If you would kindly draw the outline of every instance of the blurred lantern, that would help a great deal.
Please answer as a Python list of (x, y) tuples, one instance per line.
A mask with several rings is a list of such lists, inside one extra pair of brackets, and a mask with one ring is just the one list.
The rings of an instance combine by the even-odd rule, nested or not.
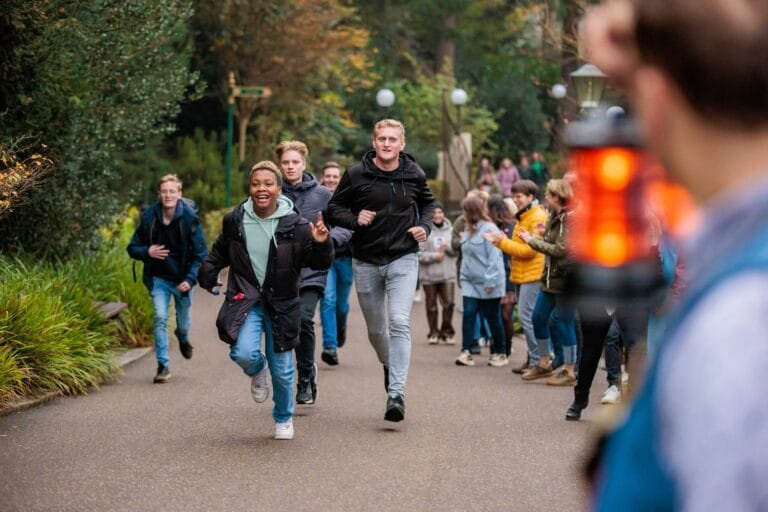
[(663, 284), (659, 269), (658, 256), (648, 199), (649, 169), (652, 159), (643, 151), (638, 127), (630, 118), (596, 116), (589, 119), (573, 122), (567, 127), (566, 140), (570, 150), (570, 171), (574, 173), (576, 206), (569, 231), (569, 250), (573, 264), (568, 276), (568, 287), (570, 294), (580, 301), (592, 301), (598, 304), (616, 304), (627, 301), (636, 302), (651, 299)]
[(572, 80), (576, 89), (576, 94), (580, 104), (580, 108), (584, 111), (598, 107), (599, 103), (604, 91), (607, 77), (601, 70), (592, 64), (585, 64), (577, 70), (570, 74)]

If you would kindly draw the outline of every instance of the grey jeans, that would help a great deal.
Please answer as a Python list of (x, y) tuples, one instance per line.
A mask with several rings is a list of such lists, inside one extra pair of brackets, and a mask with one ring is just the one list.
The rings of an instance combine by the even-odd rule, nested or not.
[(540, 288), (540, 284), (537, 280), (536, 282), (526, 283), (520, 284), (517, 292), (518, 296), (518, 313), (520, 321), (526, 340), (528, 348), (529, 365), (533, 366), (538, 365), (539, 361), (538, 344), (534, 333), (532, 316), (534, 308)]
[(359, 301), (366, 323), (369, 340), (375, 351), (380, 362), (389, 369), (389, 396), (403, 395), (409, 367), (411, 348), (409, 320), (418, 278), (418, 254), (412, 253), (401, 257), (387, 264), (379, 265), (367, 263), (356, 259), (353, 260), (354, 277)]

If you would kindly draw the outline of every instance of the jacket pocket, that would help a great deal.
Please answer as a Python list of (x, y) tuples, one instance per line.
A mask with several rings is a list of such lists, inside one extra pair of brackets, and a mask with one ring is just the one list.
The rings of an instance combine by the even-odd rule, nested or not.
[(225, 300), (221, 307), (217, 317), (216, 324), (220, 339), (231, 345), (236, 343), (239, 332), (243, 325), (249, 311), (253, 305), (253, 301), (243, 296), (243, 294), (228, 290), (225, 294)]
[(299, 337), (301, 329), (301, 320), (300, 301), (298, 296), (287, 299), (275, 299), (271, 301), (271, 305), (269, 309), (273, 330), (273, 334), (274, 340), (280, 352), (296, 348), (299, 344)]

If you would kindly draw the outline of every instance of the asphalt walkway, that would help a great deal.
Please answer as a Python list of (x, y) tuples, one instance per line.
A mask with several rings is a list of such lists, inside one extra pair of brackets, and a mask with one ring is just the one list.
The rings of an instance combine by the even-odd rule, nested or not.
[[(0, 511), (352, 511), (404, 510), (415, 511), (547, 511), (583, 509), (588, 499), (579, 472), (591, 442), (599, 406), (589, 407), (580, 423), (564, 422), (564, 413), (572, 397), (572, 389), (548, 387), (542, 382), (524, 383), (507, 368), (486, 367), (487, 355), (479, 356), (476, 368), (457, 367), (454, 363), (459, 347), (426, 345), (424, 303), (415, 303), (411, 321), (414, 344), (406, 400), (406, 421), (394, 425), (383, 420), (385, 396), (382, 370), (365, 336), (365, 325), (354, 297), (347, 345), (340, 351), (341, 365), (332, 368), (319, 361), (319, 395), (316, 405), (297, 407), (294, 441), (273, 441), (274, 425), (270, 415), (271, 403), (255, 404), (249, 395), (249, 381), (227, 356), (227, 346), (217, 339), (214, 322), (220, 299), (198, 289), (193, 310), (194, 359), (186, 361), (173, 346), (170, 382), (161, 386), (152, 383), (156, 363), (152, 354), (128, 366), (121, 380), (82, 397), (59, 398), (41, 406), (0, 418)], [(597, 403), (605, 385), (603, 375), (597, 376), (592, 403)], [(518, 341), (512, 363), (518, 364), (525, 350)], [(461, 326), (458, 312), (454, 326)]]

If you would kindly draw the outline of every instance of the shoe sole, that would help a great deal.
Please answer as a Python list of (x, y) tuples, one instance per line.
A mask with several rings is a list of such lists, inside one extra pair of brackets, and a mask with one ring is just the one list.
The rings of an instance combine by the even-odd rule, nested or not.
[(470, 363), (462, 362), (457, 360), (455, 363), (456, 365), (461, 366), (473, 367), (475, 366), (474, 362)]
[(291, 434), (275, 434), (274, 439), (277, 440), (292, 440), (294, 437), (294, 433), (289, 433)]
[(266, 390), (268, 391), (264, 394), (263, 398), (260, 396), (258, 397), (252, 393), (251, 394), (253, 400), (257, 403), (264, 403), (269, 397), (269, 390)]
[(547, 381), (546, 384), (552, 386), (558, 386), (563, 387), (574, 386), (576, 385), (576, 381), (561, 382), (551, 382)]
[(525, 373), (522, 376), (522, 380), (529, 381), (538, 380), (544, 378), (550, 377), (553, 375), (551, 374), (544, 374), (533, 376), (526, 377)]
[(398, 422), (404, 420), (404, 410), (397, 407), (394, 407), (387, 410), (385, 414), (385, 420), (392, 422)]
[(579, 421), (580, 419), (580, 415), (578, 416), (572, 416), (566, 415), (565, 418), (566, 421)]
[(164, 383), (168, 382), (168, 379), (169, 381), (171, 377), (169, 374), (169, 376), (162, 378), (155, 378), (153, 379), (153, 383), (163, 384)]

